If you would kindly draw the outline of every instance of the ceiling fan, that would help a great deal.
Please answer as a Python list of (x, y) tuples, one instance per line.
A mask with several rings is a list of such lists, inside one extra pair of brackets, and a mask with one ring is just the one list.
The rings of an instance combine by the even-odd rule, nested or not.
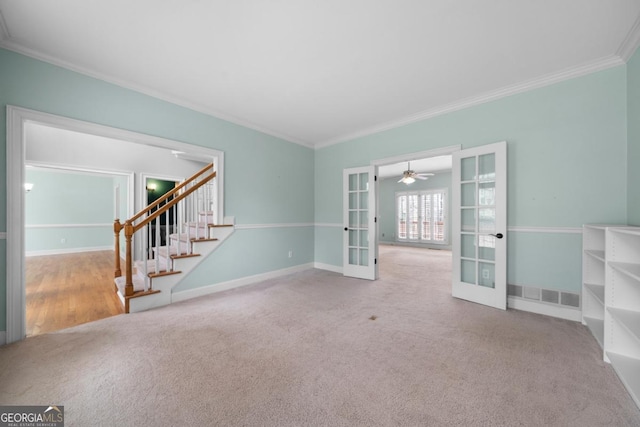
[(402, 182), (408, 185), (412, 183), (417, 179), (423, 180), (427, 180), (429, 176), (434, 176), (434, 173), (417, 173), (410, 168), (410, 162), (408, 162), (407, 170), (403, 171), (403, 176), (398, 182)]

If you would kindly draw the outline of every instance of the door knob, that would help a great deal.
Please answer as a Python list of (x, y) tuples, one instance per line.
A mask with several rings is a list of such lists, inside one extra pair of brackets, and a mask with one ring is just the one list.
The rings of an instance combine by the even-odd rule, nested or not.
[(504, 237), (502, 233), (498, 233), (496, 234), (490, 234), (488, 235), (493, 236), (497, 238), (498, 239), (502, 239)]

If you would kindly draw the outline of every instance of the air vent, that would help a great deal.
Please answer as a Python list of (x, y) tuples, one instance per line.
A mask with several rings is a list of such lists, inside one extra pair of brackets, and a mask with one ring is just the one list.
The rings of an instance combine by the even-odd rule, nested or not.
[(564, 305), (573, 307), (578, 308), (580, 307), (580, 295), (571, 293), (563, 292), (561, 294), (561, 304)]
[(508, 287), (508, 295), (519, 297), (522, 297), (523, 295), (522, 286), (517, 285), (513, 285), (509, 284)]
[(559, 303), (559, 293), (558, 291), (542, 289), (541, 292), (541, 301), (557, 304)]
[(559, 305), (574, 308), (580, 308), (580, 294), (559, 291), (526, 286), (507, 284), (507, 290), (508, 296), (530, 300), (540, 301), (545, 303)]
[(529, 287), (523, 287), (523, 297), (527, 299), (540, 300), (540, 290), (539, 288)]

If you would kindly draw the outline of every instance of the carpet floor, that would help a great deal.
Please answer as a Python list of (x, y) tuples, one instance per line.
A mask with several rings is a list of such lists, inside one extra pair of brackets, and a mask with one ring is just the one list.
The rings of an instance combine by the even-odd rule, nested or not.
[(118, 316), (35, 337), (0, 348), (0, 405), (64, 405), (67, 426), (172, 426), (193, 425), (254, 426), (640, 426), (640, 412), (609, 365), (602, 361), (602, 352), (586, 328), (579, 323), (513, 310), (502, 311), (451, 298), (451, 252), (381, 246), (380, 265), (381, 279), (372, 283), (321, 270), (307, 271), (141, 313)]

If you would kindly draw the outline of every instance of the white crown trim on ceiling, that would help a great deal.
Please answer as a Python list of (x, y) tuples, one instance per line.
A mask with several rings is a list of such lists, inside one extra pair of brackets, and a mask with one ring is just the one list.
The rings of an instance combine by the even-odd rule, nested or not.
[(584, 65), (548, 75), (525, 82), (509, 86), (445, 105), (398, 120), (326, 141), (315, 145), (316, 150), (321, 148), (392, 129), (438, 116), (468, 108), (516, 94), (547, 86), (567, 80), (624, 64), (626, 62), (617, 56), (610, 56)]
[(640, 17), (639, 15), (634, 24), (616, 52), (616, 54), (620, 56), (625, 63), (628, 61), (638, 48), (640, 45)]
[(478, 105), (512, 95), (529, 91), (624, 64), (627, 62), (640, 45), (640, 15), (615, 54), (592, 62), (513, 85), (461, 100), (403, 118), (317, 143), (302, 140), (263, 127), (242, 119), (225, 114), (175, 96), (141, 85), (120, 79), (61, 60), (25, 47), (11, 40), (11, 36), (0, 12), (0, 47), (82, 74), (202, 113), (303, 146), (314, 149), (319, 149), (388, 130)]

